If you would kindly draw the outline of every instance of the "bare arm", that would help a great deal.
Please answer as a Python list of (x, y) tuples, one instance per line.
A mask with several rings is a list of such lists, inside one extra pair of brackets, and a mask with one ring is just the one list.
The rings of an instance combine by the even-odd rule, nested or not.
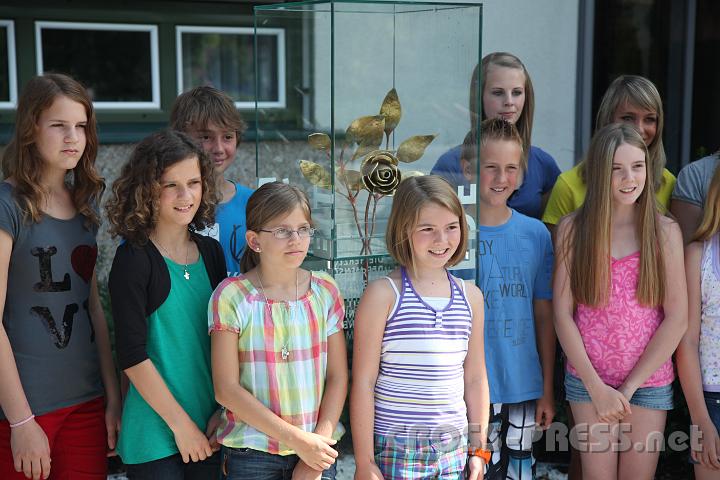
[(663, 260), (665, 272), (665, 297), (662, 305), (666, 316), (653, 335), (645, 350), (619, 390), (629, 399), (641, 385), (672, 356), (687, 328), (687, 291), (684, 267), (682, 235), (676, 223), (666, 217), (658, 217), (661, 224), (661, 256)]
[(552, 300), (535, 299), (533, 303), (537, 346), (541, 364), (543, 379), (543, 396), (537, 402), (538, 407), (536, 410), (536, 423), (543, 428), (548, 428), (552, 422), (555, 413), (554, 404), (554, 373), (556, 342), (556, 337), (553, 322), (553, 317)]
[(142, 397), (149, 405), (163, 420), (173, 433), (177, 445), (185, 463), (201, 461), (212, 455), (212, 450), (206, 437), (174, 397), (168, 388), (162, 377), (150, 359), (147, 359), (125, 370), (130, 381)]
[[(15, 469), (23, 472), (27, 478), (48, 478), (50, 471), (50, 450), (48, 440), (43, 430), (33, 419), (21, 426), (11, 429), (11, 447)], [(30, 417), (32, 413), (21, 383), (17, 367), (10, 342), (3, 324), (0, 321), (0, 405), (9, 423), (17, 423)], [(12, 237), (5, 230), (0, 230), (0, 319), (3, 315), (7, 291), (8, 274), (13, 242)]]
[(682, 233), (683, 241), (686, 245), (691, 242), (695, 232), (699, 226), (701, 222), (703, 214), (703, 209), (698, 206), (681, 200), (673, 199), (670, 205), (670, 212), (674, 217), (678, 224)]
[[(489, 389), (486, 367), (484, 345), (484, 302), (482, 292), (474, 285), (466, 282), (467, 295), (473, 310), (472, 329), (464, 365), (464, 397), (467, 409), (469, 444), (473, 447), (487, 449), (487, 438), (490, 406)], [(471, 480), (483, 478), (483, 471), (482, 458), (473, 456), (468, 459), (468, 478)]]
[(337, 425), (347, 397), (348, 385), (348, 378), (347, 355), (344, 332), (340, 331), (328, 337), (327, 369), (324, 392), (321, 403), (315, 432), (326, 437), (331, 437)]
[(350, 415), (353, 437), (353, 444), (357, 468), (355, 478), (364, 480), (368, 478), (382, 478), (375, 463), (374, 452), (374, 394), (379, 368), (382, 341), (387, 319), (395, 299), (395, 294), (385, 279), (381, 279), (370, 284), (364, 293), (356, 312), (353, 351), (353, 378), (350, 402)]
[[(236, 418), (271, 437), (291, 447), (305, 463), (315, 470), (323, 471), (334, 463), (337, 453), (331, 446), (336, 442), (328, 437), (305, 431), (285, 421), (264, 405), (239, 383), (240, 367), (238, 356), (238, 334), (230, 331), (222, 330), (212, 332), (211, 340), (212, 370), (216, 401), (234, 413)], [(323, 424), (329, 423), (331, 415), (336, 407), (332, 405)], [(339, 394), (339, 387), (335, 394)]]
[(574, 217), (570, 216), (566, 218), (559, 224), (557, 232), (557, 244), (555, 260), (555, 273), (553, 283), (553, 304), (555, 328), (559, 340), (568, 359), (576, 370), (591, 397), (594, 406), (599, 420), (608, 423), (622, 418), (625, 414), (630, 413), (629, 401), (619, 392), (604, 383), (593, 366), (587, 354), (582, 337), (576, 325), (573, 317), (575, 306), (570, 284), (571, 249), (566, 247), (569, 240), (569, 230)]
[(119, 386), (112, 354), (108, 328), (104, 313), (99, 296), (96, 273), (94, 273), (91, 281), (89, 303), (89, 314), (94, 329), (106, 399), (106, 413), (105, 417), (106, 423), (109, 449), (114, 450), (116, 444), (117, 434), (120, 428), (121, 404)]
[(720, 469), (720, 462), (717, 457), (717, 450), (720, 446), (720, 441), (717, 430), (714, 425), (709, 414), (704, 398), (699, 356), (699, 344), (701, 317), (701, 265), (703, 246), (702, 242), (692, 242), (685, 249), (685, 266), (688, 296), (688, 328), (677, 349), (676, 358), (679, 377), (690, 414), (692, 424), (698, 426), (702, 434), (701, 444), (703, 448), (702, 452), (691, 451), (692, 457), (708, 468)]

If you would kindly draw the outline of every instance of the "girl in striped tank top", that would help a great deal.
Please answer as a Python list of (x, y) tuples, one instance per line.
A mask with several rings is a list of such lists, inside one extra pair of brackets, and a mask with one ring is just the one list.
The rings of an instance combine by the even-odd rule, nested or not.
[(585, 161), (585, 175), (588, 180), (586, 201), (579, 209), (561, 220), (558, 228), (553, 296), (556, 332), (567, 358), (565, 390), (575, 422), (584, 479), (653, 479), (659, 456), (654, 440), (663, 435), (667, 411), (673, 408), (672, 384), (674, 377), (671, 357), (686, 329), (687, 315), (686, 285), (682, 257), (683, 245), (679, 227), (675, 221), (659, 214), (653, 192), (654, 171), (648, 161), (648, 151), (641, 135), (634, 127), (626, 124), (611, 124), (599, 130), (592, 139)]
[(695, 467), (695, 478), (699, 480), (720, 479), (720, 439), (718, 433), (720, 429), (720, 169), (716, 169), (709, 188), (702, 223), (695, 234), (694, 241), (686, 247), (686, 274), (688, 289), (688, 329), (679, 346), (676, 357), (679, 375), (692, 421), (701, 435), (699, 439), (700, 450), (692, 450), (691, 455)]
[(396, 192), (387, 229), (386, 239), (388, 250), (401, 267), (389, 275), (370, 284), (364, 294), (356, 313), (351, 404), (351, 416), (357, 480), (446, 478), (459, 480), (467, 466), (468, 479), (481, 478), (488, 452), (485, 448), (489, 406), (489, 396), (483, 342), (483, 295), (476, 286), (453, 277), (446, 269), (462, 260), (466, 252), (468, 229), (464, 213), (458, 198), (448, 183), (436, 175), (404, 179)]

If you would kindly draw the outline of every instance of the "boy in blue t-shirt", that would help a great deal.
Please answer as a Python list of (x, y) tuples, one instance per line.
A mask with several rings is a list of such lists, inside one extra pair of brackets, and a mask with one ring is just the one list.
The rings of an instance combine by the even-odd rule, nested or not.
[(464, 174), (470, 182), (477, 182), (478, 199), (480, 208), (478, 252), (479, 285), (485, 297), (485, 346), (491, 405), (488, 442), (493, 452), (484, 479), (534, 478), (535, 463), (532, 454), (533, 433), (537, 426), (547, 428), (554, 418), (553, 372), (555, 348), (555, 335), (552, 322), (551, 285), (553, 254), (550, 233), (539, 220), (525, 216), (507, 206), (508, 199), (520, 185), (526, 169), (522, 153), (522, 140), (514, 125), (502, 119), (488, 119), (480, 125), (480, 177), (475, 179), (473, 166), (478, 155), (475, 132), (468, 133), (462, 148), (461, 160)]
[(225, 176), (225, 172), (235, 159), (238, 146), (246, 129), (246, 125), (230, 97), (224, 93), (210, 86), (199, 86), (178, 96), (173, 105), (170, 120), (171, 128), (184, 132), (195, 138), (212, 160), (215, 167), (217, 191), (220, 199), (216, 214), (216, 224), (199, 233), (216, 238), (222, 245), (229, 276), (237, 275), (239, 271), (239, 262), (245, 246), (246, 220), (246, 204), (253, 190), (232, 181)]

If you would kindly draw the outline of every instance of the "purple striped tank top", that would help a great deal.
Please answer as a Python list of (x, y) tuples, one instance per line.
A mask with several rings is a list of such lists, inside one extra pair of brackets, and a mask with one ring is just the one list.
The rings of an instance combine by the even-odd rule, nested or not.
[(386, 436), (431, 435), (451, 436), (466, 435), (467, 423), (466, 406), (464, 400), (464, 365), (472, 323), (472, 312), (464, 291), (448, 274), (451, 290), (451, 298), (420, 297), (415, 290), (404, 268), (401, 268), (402, 288), (398, 292), (392, 280), (388, 278), (398, 297), (396, 305), (386, 322), (382, 343), (378, 376), (375, 388), (375, 411), (374, 434)]

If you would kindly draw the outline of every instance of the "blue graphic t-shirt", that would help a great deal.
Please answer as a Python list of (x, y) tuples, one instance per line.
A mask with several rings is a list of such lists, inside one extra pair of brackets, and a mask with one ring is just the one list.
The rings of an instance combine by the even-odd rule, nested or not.
[(254, 190), (233, 182), (236, 192), (229, 202), (218, 204), (216, 214), (216, 224), (198, 233), (211, 237), (219, 241), (222, 247), (227, 267), (228, 276), (237, 276), (239, 272), (239, 264), (246, 242), (245, 238), (246, 230), (246, 208), (248, 200)]
[(540, 398), (543, 392), (543, 377), (536, 342), (533, 303), (535, 299), (551, 300), (552, 296), (551, 281), (553, 262), (553, 253), (550, 235), (546, 227), (539, 221), (512, 210), (511, 218), (503, 225), (491, 227), (480, 225), (478, 247), (479, 285), (485, 298), (485, 346), (487, 370), (491, 403), (515, 403)]

